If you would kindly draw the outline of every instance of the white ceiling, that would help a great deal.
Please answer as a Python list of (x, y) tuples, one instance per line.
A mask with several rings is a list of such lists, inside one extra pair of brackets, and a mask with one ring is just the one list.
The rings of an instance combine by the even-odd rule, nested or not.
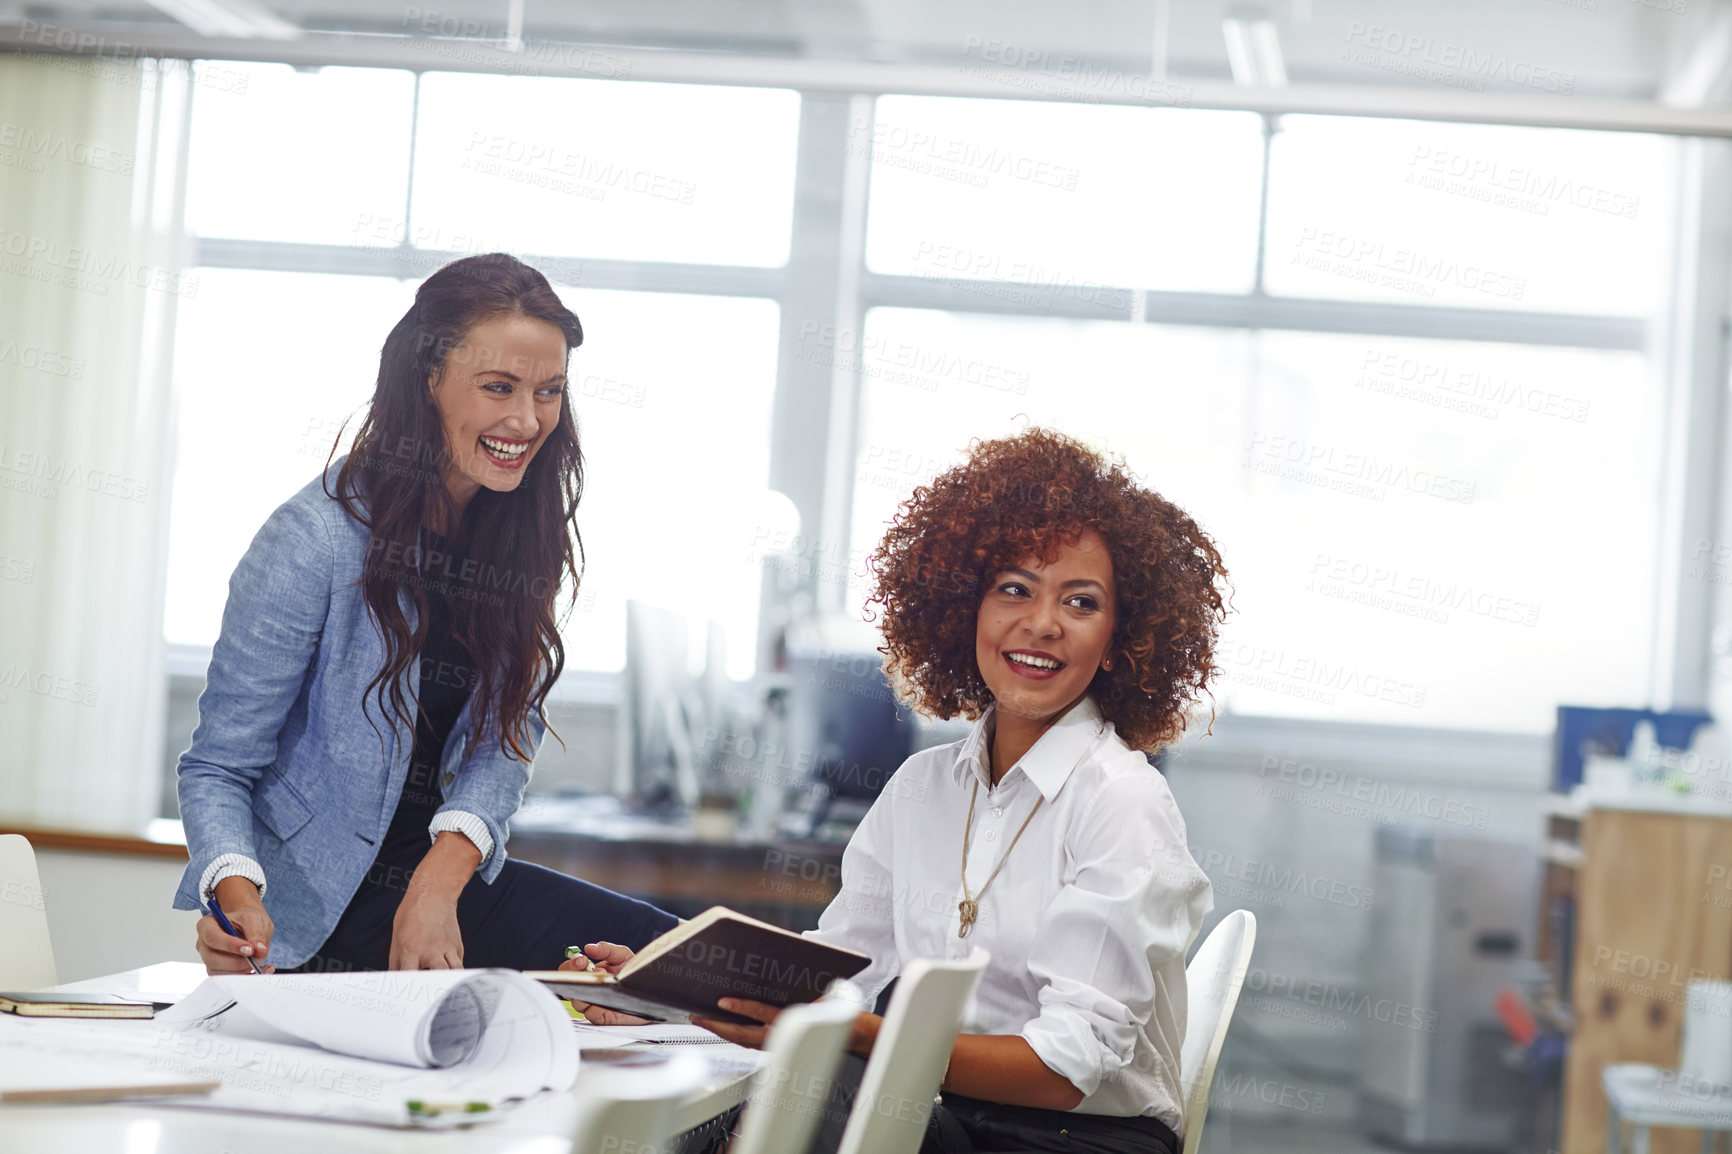
[[(1440, 54), (1446, 45), (1568, 75), (1578, 95), (1652, 98), (1709, 33), (1718, 0), (1271, 0), (1250, 4), (1221, 0), (1169, 0), (1168, 76), (1221, 79), (1228, 76), (1222, 17), (1267, 15), (1277, 26), (1289, 76), (1293, 83), (1345, 83), (1375, 86), (1429, 83), (1347, 58), (1347, 50), (1365, 39), (1353, 30), (1374, 26), (1426, 41)], [(1113, 67), (1148, 71), (1156, 39), (1156, 0), (587, 0), (583, 3), (525, 0), (523, 35), (530, 39), (820, 59), (962, 64), (970, 45), (994, 42)], [(405, 35), (468, 30), (491, 39), (505, 34), (509, 0), (214, 0), (207, 2), (257, 5), (304, 29)], [(0, 22), (27, 20), (122, 33), (128, 28), (174, 28), (175, 22), (147, 0), (0, 0)], [(1520, 92), (1523, 86), (1493, 79), (1484, 90)], [(1376, 58), (1390, 64), (1398, 54), (1382, 52)]]

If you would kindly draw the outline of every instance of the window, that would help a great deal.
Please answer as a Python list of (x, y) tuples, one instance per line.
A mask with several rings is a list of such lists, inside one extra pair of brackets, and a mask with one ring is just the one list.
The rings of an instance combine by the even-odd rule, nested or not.
[(408, 71), (331, 67), (303, 73), (285, 65), (231, 64), (246, 86), (195, 85), (188, 165), (186, 224), (196, 236), (342, 245), (385, 228), (390, 244), (400, 240), (408, 169), (414, 78)]
[(1236, 709), (1245, 712), (1537, 732), (1550, 729), (1558, 701), (1613, 705), (1646, 697), (1650, 664), (1648, 606), (1655, 596), (1653, 550), (1658, 528), (1658, 409), (1646, 359), (1640, 353), (1267, 331), (1258, 335), (1251, 428), (1230, 450), (1242, 478), (1225, 548), (1237, 553), (1241, 613), (1222, 660)]
[[(1143, 481), (1187, 510), (1217, 542), (1232, 576), (1235, 612), (1224, 631), (1217, 699), (1241, 713), (1539, 732), (1550, 727), (1555, 702), (1639, 700), (1648, 681), (1647, 615), (1607, 609), (1645, 604), (1652, 595), (1657, 433), (1646, 359), (1636, 353), (1467, 342), (987, 316), (882, 307), (867, 315), (852, 547), (869, 553), (897, 504), (929, 476), (960, 461), (969, 438), (1007, 435), (1031, 423), (1057, 428), (1123, 457)], [(867, 595), (863, 571), (848, 594), (852, 609)]]
[[(779, 310), (763, 293), (762, 269), (787, 262), (800, 98), (791, 91), (579, 80), (331, 68), (304, 73), (284, 66), (231, 63), (247, 94), (210, 86), (196, 88), (186, 218), (206, 254), (199, 297), (182, 302), (174, 354), (180, 413), (165, 630), (169, 642), (208, 647), (218, 635), (229, 575), (269, 512), (319, 474), (346, 418), (345, 452), (373, 393), (381, 342), (412, 301), (417, 281), (376, 276), (378, 249), (465, 253), (503, 249), (540, 263), (584, 324), (586, 341), (572, 356), (570, 391), (589, 468), (579, 522), (590, 561), (576, 607), (565, 622), (568, 670), (613, 671), (623, 664), (624, 599), (635, 596), (667, 607), (725, 626), (732, 674), (749, 677), (755, 659), (760, 569), (739, 549), (766, 497)], [(612, 288), (678, 284), (657, 271), (657, 262), (719, 265), (706, 283), (738, 296)]]
[[(767, 486), (778, 308), (769, 301), (558, 288), (585, 325), (586, 341), (571, 357), (570, 392), (586, 460), (586, 488), (577, 520), (590, 561), (576, 607), (566, 620), (567, 669), (618, 670), (624, 658), (624, 600), (639, 597), (726, 626), (732, 675), (750, 677), (755, 650), (759, 573), (741, 549)], [(235, 270), (202, 270), (200, 295), (182, 305), (176, 351), (181, 413), (169, 567), (166, 637), (172, 643), (210, 645), (219, 633), (229, 574), (274, 507), (319, 475), (340, 432), (345, 453), (373, 394), (379, 345), (413, 298), (414, 284), (393, 279)], [(296, 317), (300, 339), (283, 340), (284, 317)]]
[(850, 126), (850, 147), (872, 157), (866, 262), (876, 272), (946, 279), (1006, 280), (1086, 290), (1087, 285), (1230, 292), (1248, 290), (1254, 279), (1262, 140), (1259, 118), (1243, 113), (1082, 106), (1032, 102), (892, 96), (877, 100), (875, 121)]
[(179, 303), (174, 369), (179, 413), (166, 600), (165, 636), (170, 643), (212, 645), (219, 633), (229, 576), (270, 512), (321, 473), (346, 418), (344, 453), (373, 394), (383, 338), (413, 301), (413, 286), (388, 278), (201, 268), (199, 294)]
[(1272, 144), (1265, 286), (1274, 293), (1331, 298), (1643, 317), (1659, 310), (1670, 251), (1671, 182), (1675, 141), (1637, 134), (1286, 115)]
[(688, 615), (695, 644), (702, 645), (704, 620), (715, 619), (726, 627), (730, 675), (740, 679), (753, 675), (761, 572), (742, 547), (768, 485), (770, 432), (779, 311), (774, 302), (655, 293), (613, 292), (560, 288), (561, 296), (585, 324), (586, 342), (573, 354), (569, 381), (585, 458), (585, 488), (577, 519), (589, 561), (576, 608), (565, 621), (568, 669), (619, 670), (624, 664), (624, 601), (638, 598)]
[(633, 82), (430, 73), (422, 78), (415, 162), (414, 243), (422, 247), (462, 251), (502, 250), (545, 255), (759, 266), (782, 266), (788, 255), (799, 97), (790, 91)]
[[(1123, 457), (1146, 482), (1193, 514), (1218, 542), (1233, 577), (1235, 614), (1224, 629), (1218, 696), (1240, 713), (1543, 733), (1559, 700), (1612, 705), (1646, 698), (1652, 655), (1648, 604), (1656, 597), (1661, 389), (1637, 322), (1658, 315), (1668, 303), (1678, 142), (1656, 136), (1303, 115), (1270, 118), (1266, 207), (1259, 208), (1263, 127), (1257, 116), (1176, 109), (1108, 109), (1027, 102), (884, 97), (875, 124), (855, 126), (873, 148), (867, 253), (876, 281), (859, 346), (861, 393), (853, 494), (851, 609), (868, 594), (864, 557), (914, 485), (960, 460), (970, 440), (1046, 424)], [(1054, 318), (1041, 289), (1090, 283), (1211, 293), (1184, 305), (1188, 326)], [(1020, 282), (977, 312), (937, 312), (919, 277)], [(1282, 297), (1308, 297), (1319, 306), (1296, 315)], [(1587, 334), (1604, 348), (1566, 347)]]
[[(1543, 731), (1558, 699), (1603, 702), (1643, 697), (1650, 659), (1647, 615), (1605, 611), (1655, 595), (1658, 373), (1636, 334), (1667, 302), (1677, 142), (1629, 134), (999, 100), (886, 96), (844, 132), (852, 154), (871, 163), (863, 248), (871, 307), (856, 323), (861, 381), (852, 500), (850, 607), (865, 600), (864, 556), (913, 484), (960, 459), (970, 440), (1042, 422), (1115, 452), (1216, 535), (1236, 583), (1220, 690), (1236, 710), (1314, 718)], [(733, 557), (765, 506), (780, 318), (774, 276), (790, 253), (801, 102), (795, 92), (676, 84), (241, 64), (249, 96), (197, 88), (187, 221), (205, 240), (207, 293), (184, 303), (177, 351), (183, 426), (171, 553), (169, 638), (206, 644), (215, 634), (227, 574), (266, 513), (316, 473), (337, 427), (369, 397), (379, 341), (410, 299), (414, 283), (376, 277), (378, 250), (513, 251), (538, 259), (587, 327), (571, 387), (590, 468), (580, 519), (591, 561), (577, 608), (565, 624), (572, 670), (617, 670), (623, 658), (623, 600), (635, 596), (726, 625), (732, 673), (751, 673), (761, 577), (754, 556)], [(1102, 287), (1187, 293), (1185, 325), (1058, 319), (1043, 300)], [(935, 311), (929, 280), (1007, 283), (980, 313)], [(820, 455), (837, 429), (783, 429), (776, 443)], [(1627, 545), (1586, 556), (1583, 542), (1610, 532)], [(1601, 350), (1560, 345), (1586, 331), (1609, 333)], [(238, 418), (257, 435), (241, 448), (228, 427)], [(285, 323), (318, 338), (283, 342)]]

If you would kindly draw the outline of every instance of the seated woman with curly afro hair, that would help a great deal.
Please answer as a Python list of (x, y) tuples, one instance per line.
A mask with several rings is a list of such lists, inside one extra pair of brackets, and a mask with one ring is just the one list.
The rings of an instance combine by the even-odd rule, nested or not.
[[(942, 1082), (942, 1104), (930, 1118), (923, 1151), (1178, 1151), (1183, 1125), (1179, 1062), (1186, 1008), (1185, 956), (1213, 902), (1210, 883), (1188, 852), (1184, 822), (1164, 779), (1144, 754), (1181, 735), (1187, 709), (1211, 678), (1226, 570), (1213, 543), (1187, 514), (1075, 440), (1034, 428), (1018, 436), (976, 444), (967, 462), (916, 489), (872, 558), (889, 672), (900, 691), (923, 713), (975, 722), (966, 740), (918, 752), (903, 763), (844, 851), (841, 891), (810, 936), (873, 958), (856, 980), (874, 998), (915, 958), (962, 958), (978, 944), (991, 958)], [(843, 1075), (857, 1079), (882, 1019), (860, 1015)], [(764, 1029), (705, 1022), (717, 1034), (750, 1045), (761, 1044)], [(833, 1148), (843, 1119), (831, 1109), (812, 1149)], [(723, 1007), (769, 1022), (773, 1008), (724, 999)]]

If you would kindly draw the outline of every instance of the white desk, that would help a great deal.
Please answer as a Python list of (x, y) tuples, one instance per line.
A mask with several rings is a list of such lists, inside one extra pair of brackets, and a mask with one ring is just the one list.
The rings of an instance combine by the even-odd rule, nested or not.
[(1650, 1127), (1692, 1128), (1700, 1130), (1702, 1154), (1713, 1154), (1716, 1133), (1732, 1131), (1732, 1098), (1722, 1089), (1703, 1087), (1701, 1093), (1686, 1092), (1673, 1073), (1647, 1064), (1625, 1063), (1602, 1067), (1602, 1085), (1608, 1101), (1607, 1150), (1612, 1154), (1620, 1154), (1622, 1122), (1631, 1123), (1633, 1154), (1648, 1154)]
[[(551, 1096), (507, 1113), (500, 1120), (457, 1131), (422, 1131), (126, 1102), (65, 1106), (19, 1105), (0, 1106), (0, 1149), (6, 1154), (305, 1154), (395, 1154), (401, 1150), (424, 1154), (570, 1154), (570, 1135), (575, 1124), (575, 1099), (570, 1095)], [(166, 1001), (184, 995), (205, 976), (199, 964), (173, 962), (65, 985), (59, 989), (106, 992)], [(676, 1113), (676, 1130), (691, 1129), (742, 1102), (749, 1088), (749, 1073), (718, 1075)]]

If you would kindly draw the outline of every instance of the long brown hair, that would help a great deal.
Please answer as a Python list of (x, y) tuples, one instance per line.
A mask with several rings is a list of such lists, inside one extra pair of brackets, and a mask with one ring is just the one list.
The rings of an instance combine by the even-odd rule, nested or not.
[[(438, 524), (453, 525), (451, 549), (469, 561), (456, 573), (444, 573), (454, 636), (467, 647), (477, 666), (465, 680), (474, 685), (472, 752), (491, 723), (498, 723), (501, 749), (519, 760), (530, 761), (528, 721), (531, 708), (546, 722), (543, 704), (563, 669), (565, 653), (553, 607), (562, 576), (570, 572), (572, 604), (582, 575), (583, 550), (575, 519), (583, 483), (583, 460), (567, 388), (558, 420), (511, 493), (479, 488), (459, 520), (444, 478), (454, 459), (428, 384), (478, 322), (518, 314), (550, 323), (565, 335), (568, 351), (582, 344), (582, 327), (539, 271), (502, 252), (447, 263), (420, 285), (412, 306), (384, 341), (374, 396), (331, 493), (371, 534), (360, 582), (370, 616), (385, 636), (386, 662), (367, 687), (385, 713), (388, 684), (391, 717), (415, 731), (400, 679), (421, 649), (427, 633), (428, 605), (419, 530), (436, 513)], [(416, 609), (416, 624), (412, 631), (398, 599), (406, 587)]]

